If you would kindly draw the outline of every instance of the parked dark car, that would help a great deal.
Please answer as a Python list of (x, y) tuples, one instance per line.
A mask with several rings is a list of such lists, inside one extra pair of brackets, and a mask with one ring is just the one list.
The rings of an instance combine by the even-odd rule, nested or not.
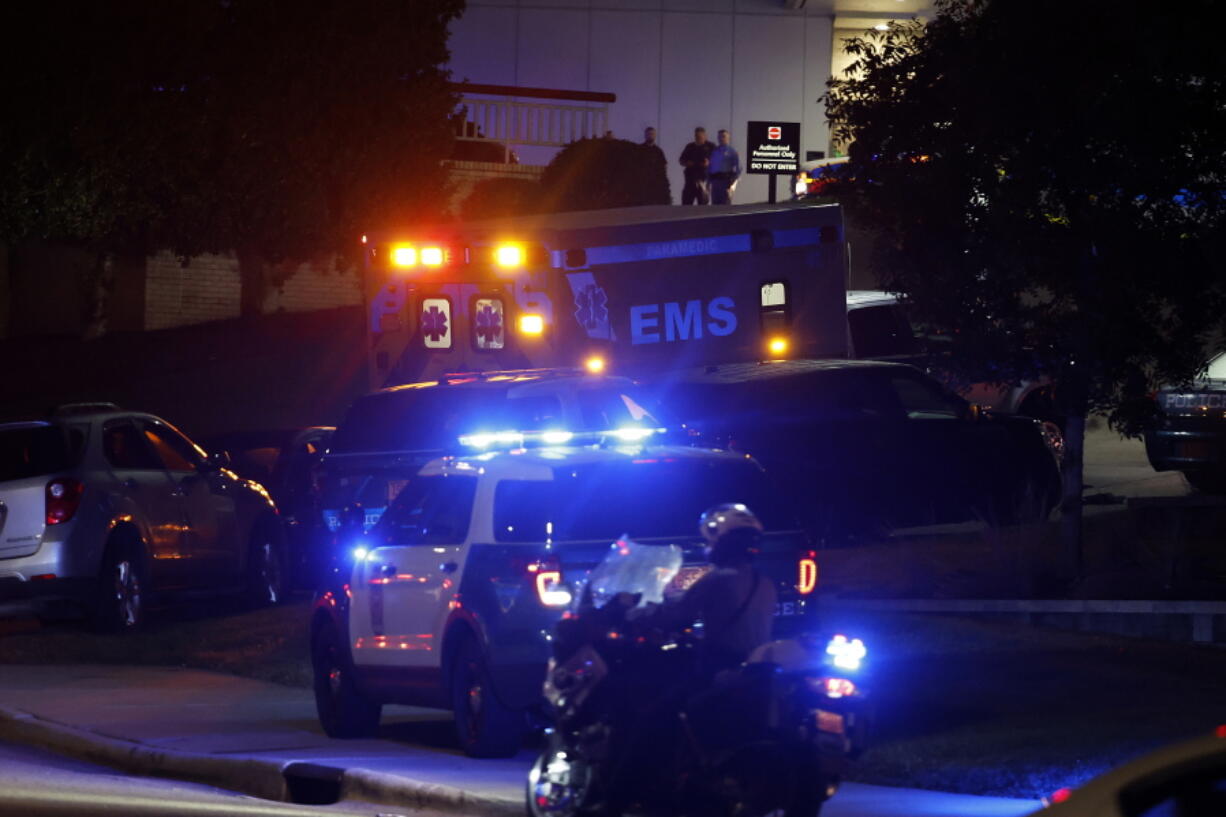
[(691, 371), (660, 385), (658, 398), (675, 414), (700, 431), (704, 440), (751, 454), (775, 477), (815, 539), (833, 542), (875, 536), (902, 529), (977, 520), (993, 524), (1010, 524), (1045, 519), (1059, 502), (1060, 470), (1037, 422), (1029, 418), (994, 415), (968, 403), (914, 367), (883, 361), (798, 361), (720, 366)]
[(1226, 494), (1226, 354), (1221, 354), (1212, 360), (1205, 375), (1185, 389), (1169, 388), (1159, 391), (1155, 397), (1158, 415), (1157, 426), (1145, 434), (1146, 450), (1151, 464), (1157, 471), (1180, 470), (1192, 486), (1203, 493)]
[(313, 484), (314, 470), (321, 460), (334, 431), (335, 427), (313, 426), (308, 428), (236, 432), (206, 438), (201, 444), (210, 454), (223, 456), (229, 460), (229, 467), (241, 477), (260, 483), (269, 491), (279, 511), (286, 536), (286, 564), (290, 581), (299, 586), (307, 584), (312, 571), (307, 561), (312, 528), (318, 516), (318, 496)]
[(0, 424), (0, 606), (25, 609), (42, 616), (85, 615), (103, 630), (128, 630), (142, 623), (150, 598), (185, 591), (245, 591), (255, 603), (273, 603), (282, 598), (282, 537), (273, 502), (262, 485), (236, 476), (166, 421), (148, 414), (124, 411), (110, 404), (64, 406), (48, 419)]

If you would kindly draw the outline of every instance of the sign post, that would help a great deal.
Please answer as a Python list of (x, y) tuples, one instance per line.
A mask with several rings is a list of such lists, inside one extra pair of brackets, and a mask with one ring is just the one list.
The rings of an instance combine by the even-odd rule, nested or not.
[(776, 177), (780, 175), (792, 175), (799, 171), (800, 139), (800, 123), (772, 121), (748, 121), (746, 144), (748, 151), (746, 174), (769, 175), (769, 203), (776, 203)]

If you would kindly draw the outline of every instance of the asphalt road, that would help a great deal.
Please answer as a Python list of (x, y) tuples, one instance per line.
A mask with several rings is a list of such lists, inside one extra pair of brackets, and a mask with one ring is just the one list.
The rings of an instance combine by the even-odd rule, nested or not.
[(109, 768), (62, 756), (32, 747), (0, 742), (0, 815), (16, 817), (91, 817), (95, 815), (122, 815), (126, 817), (221, 817), (231, 815), (235, 817), (370, 817), (395, 814), (387, 809), (364, 804), (343, 804), (332, 807), (311, 807), (269, 802), (208, 786), (170, 780), (129, 776)]

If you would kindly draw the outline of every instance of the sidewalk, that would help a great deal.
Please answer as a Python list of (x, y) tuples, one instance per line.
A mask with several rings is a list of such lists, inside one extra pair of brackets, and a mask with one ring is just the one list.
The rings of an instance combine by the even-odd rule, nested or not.
[[(523, 814), (524, 780), (533, 755), (529, 750), (510, 760), (473, 760), (448, 747), (450, 723), (445, 712), (388, 706), (380, 739), (343, 741), (329, 739), (318, 729), (311, 692), (196, 670), (103, 666), (4, 666), (0, 673), (0, 739), (33, 744), (122, 768), (136, 774), (152, 774), (210, 783), (273, 799), (287, 798), (286, 776), (339, 780), (341, 798), (460, 813), (473, 817), (509, 817)], [(1034, 811), (1036, 802), (854, 784), (847, 784), (822, 812), (827, 817), (972, 817), (1012, 817)], [(316, 765), (293, 767), (294, 760)]]

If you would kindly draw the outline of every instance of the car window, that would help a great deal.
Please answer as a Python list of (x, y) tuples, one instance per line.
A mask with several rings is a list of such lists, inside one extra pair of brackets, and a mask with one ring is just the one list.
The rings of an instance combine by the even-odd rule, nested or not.
[(192, 443), (164, 424), (144, 421), (142, 427), (145, 436), (167, 469), (176, 472), (194, 472), (201, 463), (202, 459)]
[(55, 426), (36, 426), (0, 430), (0, 481), (14, 480), (40, 476), (72, 468), (79, 459), (85, 436), (80, 427), (66, 429)]
[(915, 377), (904, 375), (895, 375), (890, 378), (890, 383), (907, 417), (911, 419), (938, 419), (951, 418), (956, 419), (962, 416), (965, 405), (956, 397), (945, 392), (938, 384)]
[(697, 537), (697, 521), (702, 512), (721, 502), (743, 502), (756, 513), (768, 530), (781, 531), (798, 527), (764, 473), (755, 465), (744, 461), (673, 459), (648, 456), (624, 463), (579, 466), (555, 469), (553, 481), (501, 480), (495, 488), (494, 525), (497, 542), (526, 542), (600, 540), (611, 541), (626, 533), (633, 538), (673, 537), (687, 539)]
[(396, 544), (442, 545), (462, 543), (468, 534), (477, 483), (476, 477), (448, 475), (421, 477), (410, 481), (383, 515), (379, 525)]
[(103, 428), (103, 446), (104, 456), (113, 468), (143, 470), (162, 470), (163, 464), (151, 448), (145, 436), (139, 432), (132, 422), (124, 420), (108, 423)]
[(848, 311), (848, 321), (855, 355), (859, 358), (874, 358), (904, 356), (911, 356), (921, 353), (920, 345), (909, 322), (896, 304), (856, 308)]
[(585, 430), (606, 430), (619, 428), (628, 425), (655, 427), (661, 427), (662, 423), (656, 418), (648, 407), (647, 401), (640, 395), (628, 393), (620, 389), (582, 389), (577, 392), (577, 399)]

